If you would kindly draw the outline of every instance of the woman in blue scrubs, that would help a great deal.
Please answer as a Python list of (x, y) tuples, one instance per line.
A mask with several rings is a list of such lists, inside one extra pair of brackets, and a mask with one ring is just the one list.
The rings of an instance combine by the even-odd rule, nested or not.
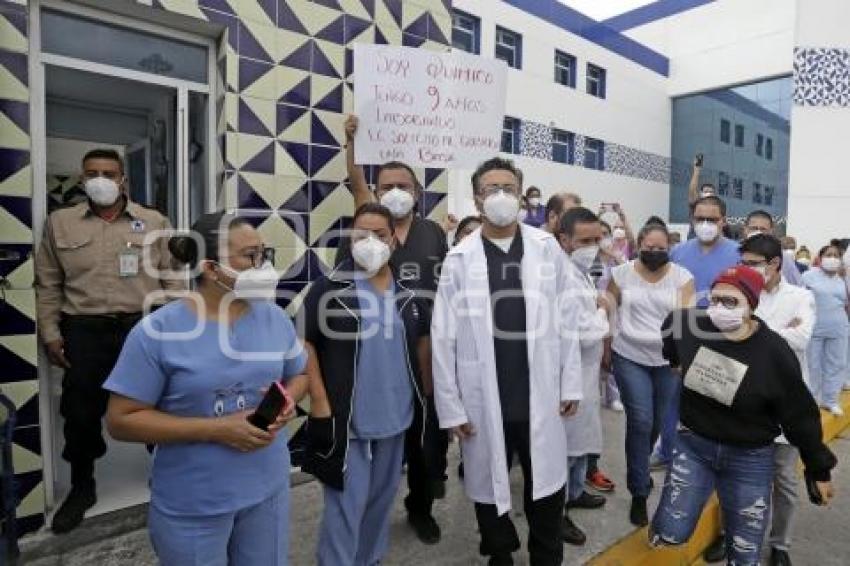
[(153, 548), (164, 566), (223, 566), (286, 565), (288, 560), (289, 497), (289, 452), (283, 424), (295, 414), (291, 403), (266, 432), (247, 421), (271, 382), (280, 379), (296, 403), (307, 390), (306, 357), (287, 314), (273, 302), (278, 277), (269, 248), (265, 248), (258, 232), (245, 220), (220, 213), (205, 215), (192, 226), (193, 236), (174, 236), (168, 244), (175, 258), (188, 264), (196, 276), (195, 291), (147, 316), (131, 331), (117, 363), (104, 387), (112, 392), (106, 419), (111, 436), (119, 440), (156, 445), (151, 481), (151, 500), (148, 523)]

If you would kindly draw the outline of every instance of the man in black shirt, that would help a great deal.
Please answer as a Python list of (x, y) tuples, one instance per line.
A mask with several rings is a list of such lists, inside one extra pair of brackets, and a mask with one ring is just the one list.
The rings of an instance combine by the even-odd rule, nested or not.
[[(375, 192), (369, 190), (364, 170), (354, 162), (354, 136), (357, 126), (357, 118), (350, 115), (345, 124), (347, 141), (347, 168), (356, 207), (376, 200), (389, 209), (394, 219), (394, 231), (397, 243), (389, 262), (394, 273), (412, 289), (420, 292), (430, 309), (436, 292), (440, 267), (448, 251), (447, 238), (439, 224), (417, 216), (416, 204), (420, 199), (423, 189), (409, 165), (399, 162), (389, 162), (380, 166), (375, 173)], [(428, 400), (427, 407), (429, 414), (423, 441), (410, 437), (406, 445), (407, 477), (409, 493), (405, 500), (409, 522), (422, 542), (432, 545), (440, 541), (441, 529), (432, 514), (433, 500), (444, 495), (447, 463), (448, 433), (439, 429), (433, 401), (433, 389), (430, 366), (421, 368), (423, 386)], [(337, 266), (350, 256), (350, 240), (346, 236), (339, 244), (336, 259)]]
[(663, 324), (664, 354), (673, 367), (680, 367), (683, 380), (680, 411), (680, 430), (658, 508), (649, 533), (654, 544), (683, 544), (690, 538), (707, 499), (716, 487), (723, 512), (728, 560), (736, 564), (758, 564), (770, 509), (774, 464), (774, 440), (782, 431), (793, 446), (799, 448), (812, 500), (825, 503), (833, 496), (829, 473), (837, 461), (822, 439), (820, 415), (816, 404), (804, 382), (798, 359), (785, 340), (754, 315), (764, 283), (763, 275), (748, 267), (738, 265), (723, 272), (711, 287), (709, 308), (705, 311), (694, 309), (673, 312)]

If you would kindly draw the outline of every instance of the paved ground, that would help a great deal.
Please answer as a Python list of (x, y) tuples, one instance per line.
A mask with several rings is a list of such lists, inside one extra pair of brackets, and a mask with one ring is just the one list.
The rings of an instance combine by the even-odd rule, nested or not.
[[(425, 565), (467, 566), (485, 563), (477, 555), (478, 538), (472, 506), (464, 496), (456, 476), (456, 452), (453, 448), (450, 480), (446, 499), (436, 503), (435, 514), (443, 529), (443, 541), (437, 546), (424, 546), (417, 541), (406, 524), (400, 496), (393, 515), (391, 538), (391, 549), (384, 564), (412, 566)], [(582, 564), (601, 550), (632, 531), (627, 519), (629, 499), (624, 487), (623, 416), (606, 411), (604, 417), (606, 436), (609, 440), (602, 463), (618, 484), (617, 492), (610, 497), (604, 510), (574, 512), (574, 520), (587, 531), (590, 540), (584, 548), (566, 547), (565, 564)], [(807, 503), (802, 507), (797, 524), (793, 555), (796, 564), (838, 566), (850, 563), (850, 539), (845, 533), (845, 526), (850, 524), (850, 497), (850, 473), (840, 469), (835, 476), (840, 496), (830, 509), (817, 509)], [(96, 564), (100, 566), (143, 566), (157, 564), (148, 544), (146, 531), (142, 529), (85, 546), (67, 554), (28, 562), (34, 566), (79, 566)], [(294, 487), (292, 497), (292, 545), (291, 564), (297, 566), (312, 564), (321, 509), (321, 490), (316, 481)], [(850, 462), (850, 439), (838, 439), (833, 446), (842, 462)], [(525, 537), (526, 527), (520, 508), (512, 512), (521, 535)], [(513, 475), (514, 501), (520, 501), (520, 476)], [(524, 551), (517, 558), (517, 565), (528, 564)], [(655, 474), (656, 483), (660, 485), (661, 475)], [(651, 498), (650, 509), (656, 503)]]

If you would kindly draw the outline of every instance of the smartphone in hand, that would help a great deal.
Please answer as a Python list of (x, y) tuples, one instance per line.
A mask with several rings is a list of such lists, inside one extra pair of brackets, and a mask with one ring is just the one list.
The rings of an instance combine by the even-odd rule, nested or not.
[(695, 164), (698, 168), (703, 166), (704, 156), (702, 153), (698, 153), (695, 157)]
[(274, 381), (269, 387), (265, 395), (256, 409), (252, 414), (248, 416), (248, 421), (253, 425), (265, 431), (272, 425), (282, 412), (290, 407), (293, 401), (290, 395), (283, 385), (278, 381)]
[(806, 478), (805, 481), (806, 487), (810, 501), (816, 505), (823, 505), (824, 501), (823, 497), (818, 488), (817, 483), (814, 479)]

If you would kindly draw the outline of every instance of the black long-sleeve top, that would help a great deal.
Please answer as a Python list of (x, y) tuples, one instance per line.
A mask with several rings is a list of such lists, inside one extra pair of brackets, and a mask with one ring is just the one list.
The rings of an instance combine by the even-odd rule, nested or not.
[(680, 422), (695, 433), (720, 443), (741, 447), (762, 447), (770, 444), (782, 433), (799, 449), (807, 476), (818, 481), (828, 481), (837, 459), (823, 442), (819, 409), (804, 381), (798, 359), (782, 337), (770, 330), (765, 323), (757, 319), (758, 329), (746, 340), (735, 342), (726, 339), (711, 322), (703, 309), (675, 310), (662, 325), (664, 357), (675, 367), (680, 367), (684, 384), (681, 395)]

